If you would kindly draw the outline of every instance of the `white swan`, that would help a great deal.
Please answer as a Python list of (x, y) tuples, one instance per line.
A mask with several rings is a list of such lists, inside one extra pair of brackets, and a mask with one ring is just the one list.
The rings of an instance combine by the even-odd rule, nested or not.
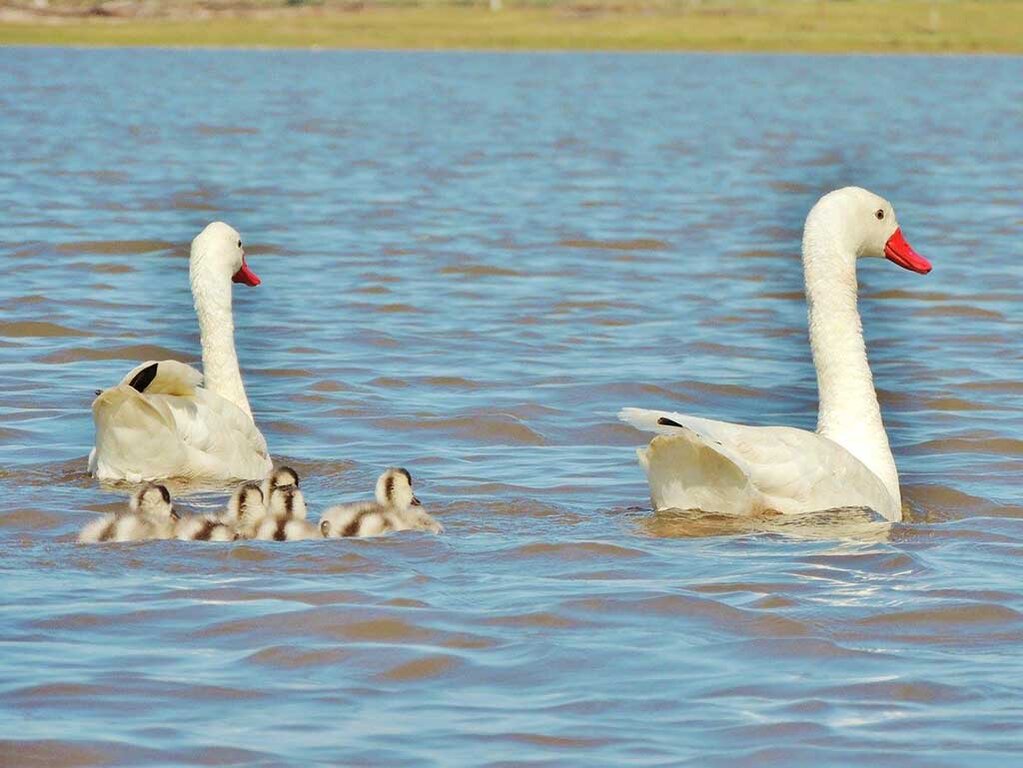
[(262, 478), (272, 467), (265, 440), (253, 421), (235, 352), (231, 281), (256, 286), (260, 280), (247, 266), (238, 232), (220, 221), (209, 224), (192, 242), (189, 272), (192, 293), (200, 327), (205, 387), (201, 386), (203, 375), (188, 365), (171, 360), (146, 362), (133, 369), (118, 385), (99, 393), (92, 406), (97, 441), (89, 457), (89, 472), (100, 479), (139, 481), (176, 477), (218, 480)]
[(709, 512), (748, 514), (767, 511), (795, 514), (845, 506), (867, 506), (891, 521), (901, 521), (902, 511), (898, 475), (882, 420), (868, 362), (857, 304), (856, 258), (882, 256), (905, 268), (925, 275), (932, 265), (912, 249), (903, 237), (890, 203), (862, 188), (849, 187), (825, 194), (811, 210), (804, 226), (803, 263), (809, 314), (809, 336), (820, 390), (817, 433), (786, 427), (750, 427), (675, 413), (626, 408), (618, 416), (638, 428), (659, 433), (638, 456), (647, 473), (654, 509), (697, 509)]

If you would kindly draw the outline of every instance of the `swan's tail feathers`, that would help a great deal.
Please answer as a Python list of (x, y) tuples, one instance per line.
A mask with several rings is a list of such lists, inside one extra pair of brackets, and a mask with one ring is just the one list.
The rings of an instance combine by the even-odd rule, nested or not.
[(708, 512), (736, 512), (749, 509), (756, 499), (757, 491), (751, 482), (745, 460), (729, 447), (726, 425), (708, 420), (677, 413), (625, 407), (618, 415), (621, 420), (641, 430), (656, 433), (649, 446), (638, 451), (639, 460), (647, 475), (654, 509), (697, 509)]
[(102, 392), (93, 402), (92, 409), (95, 426), (96, 444), (90, 456), (89, 467), (91, 472), (102, 479), (126, 479), (137, 482), (161, 476), (159, 472), (148, 472), (148, 466), (152, 460), (163, 459), (160, 463), (167, 464), (168, 453), (172, 456), (178, 449), (179, 442), (175, 436), (175, 422), (173, 414), (158, 399), (154, 401), (127, 384), (122, 384)]
[(138, 366), (128, 373), (121, 383), (129, 386), (140, 393), (180, 396), (189, 396), (194, 394), (196, 388), (202, 384), (202, 374), (194, 368), (175, 360), (164, 360), (162, 361), (148, 361)]
[(756, 494), (745, 468), (721, 446), (686, 428), (675, 428), (675, 436), (659, 435), (654, 437), (649, 446), (639, 451), (640, 462), (646, 471), (650, 488), (652, 504), (655, 510), (672, 508), (701, 510), (708, 512), (738, 512), (747, 510), (753, 504)]

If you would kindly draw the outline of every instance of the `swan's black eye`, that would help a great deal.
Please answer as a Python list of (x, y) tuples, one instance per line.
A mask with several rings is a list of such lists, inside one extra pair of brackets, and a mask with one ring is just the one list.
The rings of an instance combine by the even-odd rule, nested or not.
[(883, 209), (878, 209), (875, 214), (876, 218), (879, 220), (883, 220), (885, 215)]
[(324, 537), (329, 537), (329, 533), (330, 527), (329, 521), (323, 519), (320, 526), (321, 535)]
[[(242, 246), (242, 242), (239, 238), (238, 245), (238, 247), (241, 248)], [(879, 217), (880, 219), (880, 216)]]

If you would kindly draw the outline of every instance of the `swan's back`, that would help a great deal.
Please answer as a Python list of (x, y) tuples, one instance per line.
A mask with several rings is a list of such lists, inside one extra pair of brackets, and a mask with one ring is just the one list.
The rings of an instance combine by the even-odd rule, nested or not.
[(648, 447), (637, 452), (648, 477), (654, 509), (680, 508), (732, 514), (754, 514), (767, 511), (798, 514), (849, 506), (867, 506), (893, 522), (901, 519), (901, 511), (877, 476), (842, 446), (813, 432), (789, 427), (758, 427), (733, 424), (674, 413), (629, 408), (621, 411), (620, 418), (638, 428), (658, 433)]

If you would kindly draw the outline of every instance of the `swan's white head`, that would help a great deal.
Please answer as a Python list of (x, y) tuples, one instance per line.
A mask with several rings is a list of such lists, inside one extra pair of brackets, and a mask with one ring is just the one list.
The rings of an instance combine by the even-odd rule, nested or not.
[(230, 276), (232, 281), (250, 286), (260, 285), (260, 279), (247, 265), (240, 235), (234, 228), (225, 223), (217, 221), (209, 224), (192, 240), (191, 251), (191, 264), (193, 272), (201, 266), (204, 271)]
[[(847, 259), (853, 257), (886, 258), (904, 268), (923, 274), (930, 272), (932, 267), (928, 260), (914, 251), (902, 234), (892, 204), (885, 199), (865, 189), (857, 187), (846, 187), (826, 194), (817, 202), (808, 215), (804, 232), (804, 257), (808, 259), (822, 258), (821, 254), (827, 253), (830, 258)], [(837, 241), (838, 249), (811, 247), (806, 246), (820, 245), (822, 240)]]
[(159, 521), (176, 520), (178, 516), (171, 503), (171, 498), (169, 492), (165, 486), (156, 484), (147, 484), (133, 495), (129, 503), (129, 508), (133, 513)]
[(235, 490), (228, 505), (228, 513), (226, 517), (229, 521), (237, 523), (243, 520), (252, 520), (261, 518), (264, 513), (264, 497), (263, 492), (259, 484), (254, 482), (250, 482), (242, 485)]
[(390, 468), (381, 475), (377, 482), (375, 492), (377, 503), (383, 506), (396, 509), (402, 511), (407, 509), (411, 506), (421, 506), (421, 502), (414, 494), (412, 488), (412, 479), (410, 473), (405, 468)]

